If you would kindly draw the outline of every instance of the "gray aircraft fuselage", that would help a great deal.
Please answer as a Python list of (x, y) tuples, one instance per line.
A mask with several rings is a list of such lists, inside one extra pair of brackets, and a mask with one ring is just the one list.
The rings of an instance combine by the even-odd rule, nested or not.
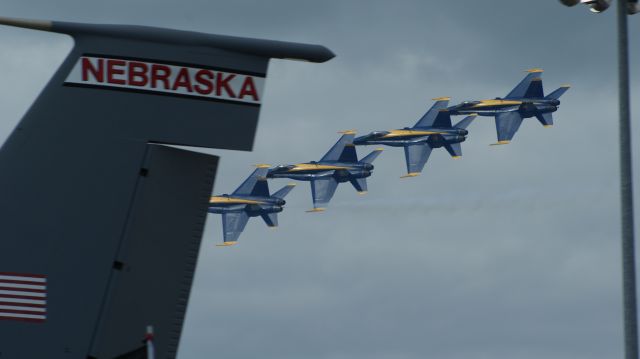
[(452, 115), (472, 114), (473, 113), (483, 116), (491, 117), (503, 112), (518, 112), (524, 118), (534, 117), (536, 114), (547, 113), (551, 113), (557, 111), (560, 101), (556, 99), (546, 99), (542, 98), (538, 99), (525, 98), (515, 99), (507, 99), (497, 98), (491, 100), (469, 101), (465, 101), (457, 105), (449, 107), (448, 109)]
[(332, 161), (327, 161), (313, 162), (303, 163), (292, 165), (283, 165), (272, 168), (267, 175), (268, 178), (287, 178), (304, 181), (310, 181), (321, 178), (333, 177), (339, 182), (347, 182), (352, 179), (361, 178), (366, 178), (370, 176), (374, 167), (371, 163), (352, 163)]
[(273, 197), (233, 195), (224, 194), (220, 196), (214, 196), (210, 198), (208, 212), (218, 214), (240, 212), (246, 212), (251, 217), (256, 217), (268, 213), (278, 213), (283, 211), (283, 206), (287, 203), (284, 199)]
[(467, 129), (451, 128), (426, 127), (422, 128), (407, 128), (388, 131), (374, 131), (367, 135), (357, 137), (354, 141), (354, 145), (384, 145), (396, 147), (402, 147), (410, 144), (427, 143), (433, 148), (438, 148), (448, 144), (464, 142), (468, 133)]

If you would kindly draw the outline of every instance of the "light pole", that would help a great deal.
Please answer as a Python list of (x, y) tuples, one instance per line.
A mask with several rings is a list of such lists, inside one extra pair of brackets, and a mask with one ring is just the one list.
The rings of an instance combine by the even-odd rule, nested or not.
[[(617, 0), (618, 55), (619, 111), (620, 185), (621, 207), (622, 264), (623, 274), (623, 303), (625, 350), (625, 359), (638, 359), (638, 336), (634, 245), (634, 224), (633, 201), (630, 110), (629, 101), (629, 72), (627, 14), (634, 14), (640, 11), (638, 0)], [(564, 5), (571, 6), (581, 3), (589, 6), (592, 12), (600, 12), (605, 10), (609, 7), (611, 0), (560, 0)]]

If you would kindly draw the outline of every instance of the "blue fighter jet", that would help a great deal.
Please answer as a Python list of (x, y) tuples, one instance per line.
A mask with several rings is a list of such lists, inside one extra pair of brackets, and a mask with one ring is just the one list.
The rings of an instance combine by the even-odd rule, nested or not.
[(277, 227), (278, 224), (277, 213), (282, 212), (285, 202), (284, 198), (296, 184), (289, 184), (284, 187), (272, 195), (270, 195), (266, 177), (269, 167), (268, 165), (258, 165), (256, 170), (230, 195), (226, 194), (219, 196), (212, 196), (210, 199), (208, 212), (222, 214), (223, 229), (224, 237), (224, 243), (217, 246), (228, 246), (236, 243), (239, 236), (244, 229), (250, 217), (254, 217), (261, 216), (268, 226), (272, 228)]
[(370, 176), (374, 167), (372, 163), (383, 149), (377, 149), (359, 161), (353, 141), (355, 135), (355, 131), (343, 131), (343, 135), (329, 151), (317, 162), (310, 162), (291, 165), (280, 165), (270, 169), (267, 178), (287, 178), (304, 181), (310, 181), (314, 208), (307, 212), (320, 212), (325, 210), (339, 183), (350, 182), (361, 195), (367, 192), (367, 185), (366, 178)]
[(375, 144), (399, 147), (404, 147), (408, 174), (401, 178), (418, 176), (426, 163), (433, 148), (444, 147), (454, 159), (460, 158), (462, 154), (461, 149), (461, 142), (465, 141), (468, 132), (466, 128), (475, 117), (475, 113), (467, 117), (454, 126), (452, 124), (450, 114), (447, 108), (449, 97), (434, 98), (435, 103), (412, 128), (408, 128), (386, 131), (374, 131), (367, 135), (356, 138), (353, 144), (360, 145), (370, 145)]
[(508, 144), (519, 128), (524, 118), (536, 117), (546, 128), (553, 125), (552, 113), (556, 111), (560, 103), (559, 99), (570, 86), (565, 84), (548, 95), (544, 96), (541, 76), (543, 69), (530, 69), (524, 79), (504, 98), (496, 98), (492, 100), (466, 101), (449, 108), (451, 114), (459, 114), (476, 113), (481, 116), (495, 116), (498, 141), (494, 145)]

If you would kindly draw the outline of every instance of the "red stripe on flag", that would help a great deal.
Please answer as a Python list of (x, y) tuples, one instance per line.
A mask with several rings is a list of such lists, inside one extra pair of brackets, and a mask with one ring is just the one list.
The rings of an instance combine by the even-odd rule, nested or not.
[(0, 320), (5, 320), (20, 321), (37, 323), (41, 323), (45, 322), (45, 319), (38, 319), (28, 318), (10, 317), (6, 317), (0, 316)]
[(4, 294), (0, 294), (0, 299), (5, 298), (25, 299), (40, 300), (46, 300), (46, 297), (27, 296), (23, 295), (14, 295)]

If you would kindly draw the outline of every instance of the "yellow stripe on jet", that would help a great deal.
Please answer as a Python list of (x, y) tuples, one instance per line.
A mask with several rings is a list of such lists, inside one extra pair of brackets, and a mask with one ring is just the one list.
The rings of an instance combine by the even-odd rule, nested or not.
[(443, 132), (438, 131), (434, 131), (414, 130), (391, 130), (390, 132), (382, 137), (383, 138), (397, 137), (404, 136), (420, 136), (437, 134), (441, 134)]
[(314, 164), (304, 163), (302, 164), (296, 164), (294, 168), (290, 169), (289, 172), (303, 171), (314, 170), (336, 170), (349, 169), (349, 167), (340, 166), (326, 165)]
[(474, 108), (481, 107), (493, 106), (508, 105), (518, 105), (522, 104), (522, 101), (510, 100), (503, 100), (494, 99), (490, 100), (483, 100), (473, 106)]
[(263, 204), (266, 202), (257, 201), (253, 200), (249, 200), (237, 198), (220, 196), (212, 196), (209, 203), (224, 204)]

